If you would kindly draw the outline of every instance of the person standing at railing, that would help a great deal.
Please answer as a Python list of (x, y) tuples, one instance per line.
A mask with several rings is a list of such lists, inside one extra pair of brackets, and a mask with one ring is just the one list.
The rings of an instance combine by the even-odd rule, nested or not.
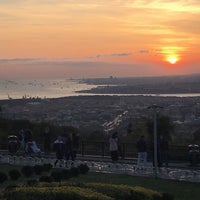
[(118, 142), (118, 133), (116, 132), (115, 131), (109, 139), (109, 147), (112, 161), (117, 161), (119, 158), (119, 150), (118, 146), (119, 148), (118, 144), (119, 140)]
[(44, 131), (43, 136), (44, 142), (43, 140), (44, 144), (44, 148), (43, 146), (44, 149), (44, 153), (46, 154), (49, 154), (51, 150), (51, 133), (49, 127), (46, 127)]
[(62, 167), (64, 163), (65, 148), (65, 144), (62, 137), (61, 136), (57, 136), (59, 137), (54, 141), (53, 148), (54, 152), (55, 150), (56, 156), (56, 160), (54, 164), (54, 166), (55, 168), (58, 162), (59, 164), (59, 166)]
[(139, 169), (145, 169), (147, 165), (147, 145), (143, 135), (142, 135), (138, 141), (137, 140), (136, 147), (138, 152), (137, 167)]

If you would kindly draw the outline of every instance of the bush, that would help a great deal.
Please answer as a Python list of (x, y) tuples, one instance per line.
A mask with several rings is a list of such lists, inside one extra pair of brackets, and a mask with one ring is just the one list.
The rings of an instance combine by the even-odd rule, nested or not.
[(7, 174), (6, 174), (2, 172), (0, 172), (0, 183), (4, 183), (8, 178)]
[(72, 177), (77, 177), (80, 173), (79, 168), (75, 167), (73, 167), (70, 169), (70, 173)]
[(60, 182), (62, 179), (62, 174), (61, 170), (55, 170), (57, 171), (52, 171), (52, 172), (50, 176), (55, 182)]
[(13, 180), (17, 180), (21, 177), (21, 173), (16, 169), (11, 170), (9, 171), (9, 175), (12, 181)]
[(39, 182), (52, 182), (53, 180), (54, 179), (50, 176), (42, 176), (39, 178)]
[(26, 183), (26, 186), (32, 186), (30, 187), (35, 186), (38, 184), (38, 181), (34, 179), (30, 180), (29, 179)]
[(45, 172), (49, 172), (52, 168), (53, 166), (50, 164), (43, 164), (43, 171)]
[(172, 194), (166, 193), (162, 193), (162, 200), (174, 200), (174, 196)]
[(146, 199), (151, 200), (162, 200), (162, 195), (158, 192), (148, 189), (141, 187), (134, 187), (126, 185), (117, 185), (111, 184), (93, 183), (87, 183), (89, 184), (85, 184), (85, 186), (98, 192), (100, 192), (107, 195), (112, 197), (115, 199), (121, 199), (126, 200), (124, 199), (131, 200), (142, 200)]
[(26, 177), (29, 177), (34, 174), (32, 173), (34, 172), (33, 167), (29, 166), (23, 166), (21, 169), (22, 174)]
[(36, 165), (32, 168), (34, 168), (34, 171), (36, 175), (41, 175), (44, 170), (43, 166), (41, 165)]
[(62, 179), (65, 180), (66, 180), (72, 177), (71, 171), (68, 169), (64, 169), (61, 171), (62, 175)]
[(52, 188), (44, 187), (30, 187), (26, 188), (24, 187), (20, 187), (4, 193), (4, 199), (11, 200), (15, 199), (16, 200), (28, 200), (26, 199), (33, 200), (42, 200), (46, 199), (51, 200), (66, 200), (64, 199), (71, 200), (114, 200), (113, 198), (103, 194), (96, 192), (92, 190), (83, 188), (76, 187), (72, 187), (68, 186), (70, 187), (50, 187)]
[(81, 174), (86, 174), (89, 170), (89, 166), (88, 168), (87, 164), (80, 164), (78, 167), (79, 170)]

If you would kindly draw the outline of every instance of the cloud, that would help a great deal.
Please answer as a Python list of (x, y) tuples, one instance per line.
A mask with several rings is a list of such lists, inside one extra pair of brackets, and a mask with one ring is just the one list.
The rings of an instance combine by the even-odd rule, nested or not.
[(145, 54), (149, 53), (149, 50), (142, 49), (144, 50), (139, 50), (138, 53)]
[(112, 56), (129, 56), (133, 53), (129, 52), (127, 53), (116, 53), (109, 55)]
[(85, 58), (91, 58), (91, 59), (95, 58), (99, 58), (112, 57), (124, 57), (132, 55), (132, 53), (130, 52), (126, 52), (122, 53), (118, 53), (106, 54), (98, 54), (94, 56), (88, 56)]

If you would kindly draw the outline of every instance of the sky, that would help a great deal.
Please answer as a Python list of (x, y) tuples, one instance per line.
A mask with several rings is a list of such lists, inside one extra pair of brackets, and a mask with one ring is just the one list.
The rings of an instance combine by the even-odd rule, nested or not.
[(0, 78), (31, 77), (35, 78), (40, 77), (71, 77), (75, 78), (98, 77), (105, 77), (114, 76), (119, 77), (172, 75), (200, 73), (200, 0), (90, 0), (0, 0)]

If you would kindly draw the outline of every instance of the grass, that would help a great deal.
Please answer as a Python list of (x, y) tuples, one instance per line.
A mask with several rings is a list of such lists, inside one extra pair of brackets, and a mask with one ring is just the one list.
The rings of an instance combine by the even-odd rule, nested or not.
[[(200, 183), (194, 183), (186, 181), (167, 180), (165, 179), (156, 179), (152, 178), (135, 176), (129, 175), (111, 174), (105, 173), (95, 173), (91, 172), (85, 175), (79, 175), (78, 177), (72, 178), (68, 181), (73, 182), (80, 183), (82, 182), (87, 183), (96, 182), (101, 183), (122, 184), (134, 186), (140, 186), (161, 192), (166, 192), (174, 195), (175, 199), (176, 200), (199, 200), (200, 196)], [(1, 164), (0, 167), (0, 171), (5, 172), (7, 172), (12, 169), (16, 168), (20, 169), (19, 165), (16, 167), (11, 165), (7, 165)], [(11, 185), (15, 182), (11, 181), (6, 181), (6, 183), (2, 184), (1, 187), (2, 188), (8, 185)], [(28, 179), (23, 178), (20, 178), (15, 184), (21, 184)], [(35, 177), (31, 177), (31, 179), (36, 179), (37, 177), (36, 175)]]
[(155, 179), (146, 177), (142, 177), (127, 175), (112, 174), (96, 173), (87, 173), (89, 174), (82, 176), (77, 177), (79, 178), (73, 178), (74, 183), (75, 182), (90, 182), (107, 183), (120, 184), (124, 184), (134, 186), (140, 186), (161, 192), (166, 192), (170, 193), (174, 195), (176, 200), (199, 200), (200, 196), (200, 183), (195, 183), (183, 181), (170, 180), (160, 179)]

